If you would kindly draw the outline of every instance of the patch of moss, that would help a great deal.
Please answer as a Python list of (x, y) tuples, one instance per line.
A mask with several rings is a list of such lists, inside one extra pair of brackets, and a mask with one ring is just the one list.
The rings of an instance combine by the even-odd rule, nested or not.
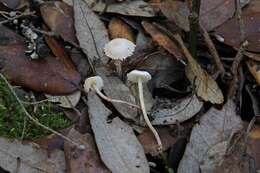
[[(0, 136), (11, 138), (21, 138), (23, 135), (23, 139), (33, 139), (42, 137), (47, 135), (51, 133), (38, 126), (27, 118), (17, 101), (10, 91), (8, 87), (2, 79), (0, 79)], [(37, 105), (36, 111), (34, 111), (34, 105), (24, 104), (24, 106), (31, 115), (40, 122), (45, 125), (55, 130), (59, 130), (68, 127), (72, 124), (71, 121), (66, 118), (62, 112), (54, 110), (55, 105), (49, 102), (45, 102)], [(20, 89), (15, 89), (16, 92), (20, 99), (24, 101), (30, 101), (30, 98), (27, 93)]]

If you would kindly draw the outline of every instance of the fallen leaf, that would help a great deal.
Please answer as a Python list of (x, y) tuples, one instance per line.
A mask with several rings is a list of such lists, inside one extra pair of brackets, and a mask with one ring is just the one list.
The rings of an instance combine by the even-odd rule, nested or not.
[(212, 172), (217, 163), (221, 160), (223, 156), (221, 151), (227, 146), (229, 140), (234, 133), (242, 129), (242, 122), (240, 118), (236, 113), (236, 108), (235, 104), (232, 100), (228, 100), (226, 104), (225, 104), (220, 111), (213, 107), (205, 114), (200, 118), (200, 123), (195, 125), (192, 130), (191, 134), (190, 141), (187, 146), (183, 157), (178, 168), (178, 173), (200, 173), (202, 168), (210, 168), (205, 172)]
[(50, 2), (45, 2), (40, 6), (40, 10), (42, 17), (49, 28), (54, 32), (61, 36), (64, 40), (69, 42), (73, 44), (77, 44), (77, 41), (75, 33), (73, 15), (73, 8), (65, 3), (58, 1), (48, 1)]
[[(219, 26), (232, 17), (235, 11), (235, 1), (233, 0), (201, 0), (200, 15), (200, 21), (202, 25), (203, 26), (204, 26), (206, 30), (210, 31)], [(189, 18), (188, 18), (190, 13), (186, 2), (176, 1), (167, 0), (167, 1), (161, 3), (161, 10), (164, 15), (171, 21), (175, 22), (178, 26), (186, 31), (189, 31)]]
[[(110, 69), (100, 67), (96, 69), (98, 75), (101, 76), (104, 82), (104, 89), (103, 87), (104, 92), (108, 97), (119, 100), (123, 100), (133, 104), (137, 104), (136, 103), (135, 97), (132, 94), (130, 90), (117, 76), (113, 76), (109, 70)], [(128, 105), (112, 102), (113, 105), (121, 115), (125, 118), (136, 121), (138, 115), (137, 110), (137, 109)]]
[(260, 170), (260, 152), (259, 148), (260, 144), (260, 126), (258, 125), (256, 125), (251, 131), (249, 134), (247, 148), (247, 154), (249, 154), (250, 158), (253, 159), (254, 167), (255, 167), (255, 171)]
[(256, 81), (258, 84), (259, 86), (260, 84), (260, 64), (259, 62), (255, 62), (255, 61), (250, 60), (246, 62), (248, 68), (251, 73), (254, 77)]
[(85, 145), (85, 150), (80, 150), (76, 147), (70, 144), (69, 142), (65, 141), (64, 145), (64, 149), (66, 162), (67, 172), (70, 173), (74, 173), (78, 172), (83, 173), (110, 173), (110, 171), (104, 165), (99, 157), (99, 154), (96, 147), (94, 139), (91, 134), (87, 133), (85, 134), (81, 134), (73, 128), (72, 128), (67, 136), (68, 137), (73, 140)]
[[(143, 146), (146, 154), (151, 154), (152, 156), (156, 156), (160, 154), (160, 153), (158, 150), (158, 145), (154, 137), (154, 136), (150, 130), (151, 129), (145, 129), (139, 136), (138, 134), (138, 139)], [(163, 149), (165, 151), (169, 149), (177, 140), (177, 137), (170, 134), (170, 129), (168, 128), (156, 128), (157, 131), (162, 141)]]
[[(259, 30), (260, 26), (260, 2), (257, 0), (251, 0), (251, 1), (248, 6), (243, 9), (242, 15), (242, 19), (244, 22), (245, 41), (246, 40), (247, 40), (249, 44), (247, 45), (245, 49), (249, 51), (256, 52), (260, 52), (260, 46), (259, 42), (260, 34)], [(224, 43), (225, 43), (232, 46), (236, 48), (240, 48), (240, 36), (239, 38), (240, 33), (239, 24), (236, 17), (234, 16), (233, 18), (227, 21), (215, 30), (217, 35), (219, 35), (224, 38)]]
[(94, 92), (90, 92), (88, 95), (88, 101), (89, 113), (90, 121), (100, 155), (103, 161), (108, 168), (114, 173), (149, 173), (149, 167), (142, 146), (137, 139), (131, 127), (126, 124), (118, 118), (115, 118), (108, 122), (108, 117), (113, 113), (106, 108)]
[(79, 101), (81, 96), (81, 92), (79, 91), (77, 91), (73, 93), (72, 94), (60, 96), (56, 96), (45, 94), (45, 95), (48, 99), (48, 101), (56, 103), (61, 107), (68, 108), (73, 108), (77, 105)]
[(89, 59), (92, 63), (100, 61), (104, 64), (106, 64), (108, 60), (108, 57), (104, 56), (104, 52), (103, 49), (105, 45), (105, 44), (109, 42), (108, 34), (106, 29), (104, 25), (100, 20), (96, 14), (92, 11), (86, 3), (85, 1), (81, 0), (75, 0), (74, 2), (73, 0), (74, 6), (74, 12), (75, 26), (77, 37), (80, 43), (80, 46)]
[(36, 91), (49, 93), (50, 94), (67, 94), (77, 90), (80, 79), (79, 75), (70, 74), (67, 69), (58, 61), (53, 57), (47, 57), (43, 59), (35, 61), (31, 61), (30, 58), (24, 55), (25, 50), (24, 47), (18, 46), (10, 46), (8, 47), (0, 47), (0, 59), (2, 68), (1, 72), (7, 75), (8, 79), (18, 85), (32, 89)]
[(1, 2), (2, 4), (10, 9), (14, 9), (13, 10), (22, 8), (23, 7), (28, 6), (28, 1), (26, 0), (0, 0), (0, 4)]
[(175, 124), (178, 122), (180, 123), (187, 120), (191, 118), (199, 112), (203, 105), (203, 102), (199, 101), (196, 95), (192, 95), (192, 96), (181, 99), (179, 99), (174, 102), (172, 102), (171, 107), (167, 108), (161, 108), (159, 107), (155, 108), (151, 114), (152, 118), (153, 116), (152, 124), (157, 125), (164, 125)]
[[(109, 4), (106, 10), (106, 12), (111, 13), (116, 13), (128, 16), (132, 16), (149, 17), (153, 17), (156, 15), (155, 12), (151, 6), (146, 2), (142, 0), (136, 0), (134, 1), (130, 0), (126, 0), (126, 1), (119, 3), (115, 3)], [(92, 7), (93, 10), (98, 12), (102, 12), (105, 8), (106, 4), (102, 1), (92, 0), (85, 0), (89, 7)]]
[[(246, 146), (245, 133), (242, 129), (241, 131), (236, 132), (230, 140), (228, 147), (225, 148), (227, 148), (226, 150), (228, 151), (223, 151), (225, 155), (221, 158), (221, 162), (217, 164), (214, 171), (212, 172), (217, 173), (249, 173), (253, 170), (250, 169), (253, 168), (254, 170), (254, 164), (250, 165), (251, 160), (251, 158), (249, 159), (247, 155), (246, 157)], [(251, 166), (253, 167), (250, 168), (250, 166)], [(211, 167), (210, 171), (212, 169)], [(254, 173), (255, 171), (255, 170), (253, 171)]]
[(180, 35), (174, 35), (174, 38), (177, 40), (181, 47), (188, 61), (188, 65), (186, 68), (186, 75), (188, 79), (189, 79), (191, 84), (195, 86), (196, 94), (204, 100), (209, 101), (214, 104), (221, 104), (224, 100), (223, 94), (215, 80), (203, 69), (201, 67), (191, 55), (185, 46), (183, 41)]
[(183, 59), (184, 58), (182, 54), (179, 50), (179, 49), (175, 43), (170, 39), (170, 37), (163, 33), (157, 28), (154, 25), (144, 21), (143, 20), (142, 25), (146, 31), (147, 32), (152, 36), (153, 40), (155, 40), (158, 44), (164, 48), (177, 58), (179, 60)]
[(120, 19), (118, 18), (114, 18), (110, 20), (108, 28), (109, 29), (110, 39), (120, 38), (124, 38), (129, 40), (133, 42), (134, 44), (135, 42), (135, 37), (133, 29), (128, 25)]
[(26, 144), (22, 144), (22, 143), (16, 140), (11, 141), (11, 140), (4, 138), (0, 138), (0, 143), (1, 147), (0, 152), (0, 167), (1, 167), (10, 172), (28, 173), (45, 172), (56, 173), (61, 172), (65, 172), (65, 164), (64, 153), (60, 150), (55, 150), (50, 153), (47, 153), (47, 151), (36, 146), (31, 143)]

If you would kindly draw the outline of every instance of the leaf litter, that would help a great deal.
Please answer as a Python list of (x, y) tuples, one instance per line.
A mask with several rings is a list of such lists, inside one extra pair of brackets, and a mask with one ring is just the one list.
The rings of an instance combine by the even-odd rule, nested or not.
[[(201, 0), (199, 18), (196, 18), (203, 32), (198, 30), (196, 42), (198, 46), (196, 56), (191, 50), (195, 43), (189, 40), (196, 29), (191, 20), (194, 14), (193, 1), (170, 1), (152, 0), (148, 1), (138, 0), (104, 0), (44, 1), (13, 0), (9, 1), (0, 1), (0, 70), (12, 85), (32, 96), (32, 103), (17, 99), (21, 105), (29, 104), (27, 112), (37, 112), (43, 102), (55, 102), (58, 106), (56, 111), (71, 114), (73, 124), (57, 142), (52, 142), (52, 135), (39, 139), (40, 145), (1, 138), (2, 146), (9, 149), (1, 152), (0, 168), (12, 172), (33, 172), (37, 171), (54, 172), (98, 172), (177, 172), (239, 172), (248, 172), (248, 167), (255, 172), (259, 171), (258, 133), (257, 116), (259, 112), (259, 49), (257, 44), (259, 40), (257, 16), (259, 11), (259, 4), (257, 0), (235, 2), (231, 0)], [(152, 78), (144, 87), (144, 103), (149, 118), (161, 138), (163, 148), (159, 152), (155, 138), (144, 123), (138, 100), (137, 88), (126, 81), (127, 73), (133, 70), (148, 71)], [(136, 45), (134, 53), (120, 63), (121, 72), (117, 63), (105, 55), (104, 48), (109, 41), (116, 38), (129, 40)], [(98, 76), (103, 80), (104, 86), (100, 92), (104, 97), (98, 97), (91, 89), (87, 94), (82, 88), (83, 80), (92, 76)], [(12, 134), (12, 125), (9, 116), (10, 108), (0, 105), (0, 110), (4, 113), (3, 120)], [(245, 25), (244, 30), (248, 46), (243, 48), (245, 52), (241, 51), (241, 37), (243, 20)], [(105, 96), (120, 102), (107, 102)], [(1, 95), (0, 103), (7, 98)], [(236, 91), (236, 95), (230, 95), (231, 90)], [(25, 119), (20, 126), (27, 126)], [(126, 102), (137, 106), (130, 106), (122, 103)], [(239, 4), (243, 8), (240, 15)], [(183, 143), (178, 147), (180, 141), (188, 141)], [(219, 72), (219, 66), (224, 68)], [(242, 124), (249, 128), (242, 128)], [(255, 163), (253, 167), (251, 160)], [(217, 36), (217, 41), (213, 36)]]

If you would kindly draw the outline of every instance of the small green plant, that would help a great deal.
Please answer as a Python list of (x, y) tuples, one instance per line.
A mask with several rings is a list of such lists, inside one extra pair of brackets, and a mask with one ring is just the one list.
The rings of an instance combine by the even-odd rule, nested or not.
[[(0, 136), (11, 138), (16, 138), (33, 139), (45, 136), (51, 133), (38, 126), (33, 122), (28, 119), (22, 110), (16, 99), (12, 94), (4, 81), (0, 78)], [(29, 113), (38, 121), (43, 124), (55, 130), (63, 129), (70, 126), (71, 122), (64, 116), (62, 112), (54, 111), (55, 105), (49, 102), (45, 102), (37, 105), (37, 109), (35, 110), (33, 105), (28, 104), (24, 104), (24, 106)], [(27, 93), (20, 89), (15, 89), (16, 93), (22, 101), (30, 101), (30, 98)]]

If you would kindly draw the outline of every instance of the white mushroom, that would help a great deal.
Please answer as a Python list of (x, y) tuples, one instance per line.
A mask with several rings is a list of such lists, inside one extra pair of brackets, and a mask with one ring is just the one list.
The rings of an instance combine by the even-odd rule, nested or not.
[(132, 106), (140, 109), (140, 107), (134, 104), (124, 101), (120, 100), (112, 99), (104, 95), (101, 91), (104, 85), (103, 80), (100, 76), (92, 76), (94, 77), (90, 77), (85, 80), (84, 86), (84, 90), (87, 92), (91, 91), (89, 90), (94, 90), (100, 97), (107, 101), (112, 102), (126, 104), (130, 106)]
[(144, 71), (134, 70), (127, 74), (127, 79), (132, 82), (134, 83), (138, 83), (139, 97), (140, 102), (142, 111), (144, 118), (145, 121), (147, 125), (154, 135), (158, 145), (158, 150), (161, 151), (162, 151), (162, 143), (159, 135), (155, 129), (152, 125), (147, 115), (147, 114), (144, 102), (143, 91), (143, 87), (142, 83), (144, 82), (145, 83), (151, 80), (151, 76), (148, 72)]
[(122, 62), (128, 57), (132, 55), (135, 49), (136, 45), (130, 41), (124, 38), (117, 38), (110, 41), (110, 42), (105, 45), (104, 49), (105, 55), (112, 59), (113, 60), (116, 67), (117, 74), (122, 78)]

